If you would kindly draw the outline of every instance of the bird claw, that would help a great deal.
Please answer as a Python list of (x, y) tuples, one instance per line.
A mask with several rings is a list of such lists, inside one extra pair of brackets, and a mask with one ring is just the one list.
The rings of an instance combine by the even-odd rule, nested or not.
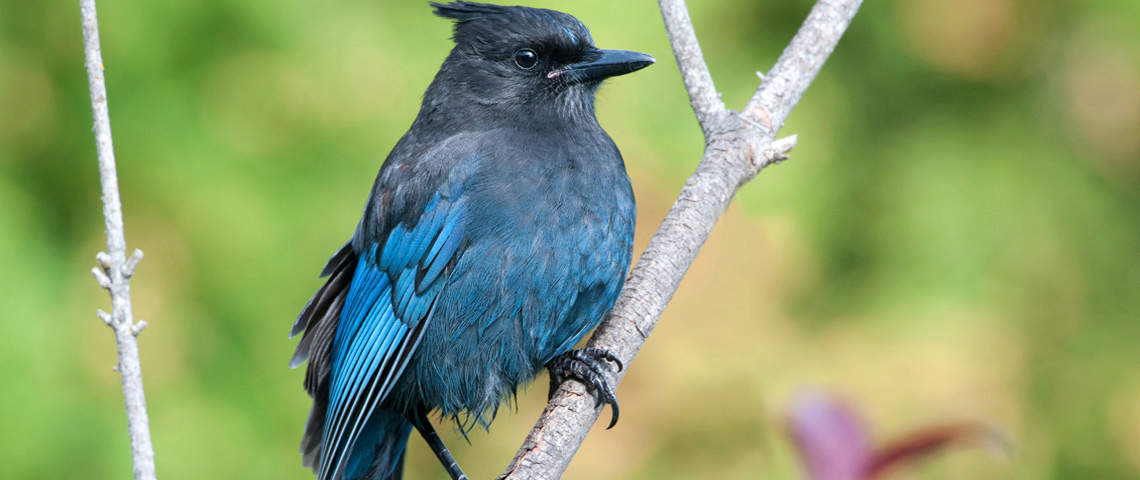
[(569, 379), (574, 379), (584, 384), (589, 392), (593, 394), (596, 400), (595, 407), (607, 404), (611, 406), (613, 414), (607, 429), (611, 428), (617, 423), (619, 416), (619, 408), (615, 392), (606, 375), (607, 361), (615, 363), (619, 372), (624, 368), (623, 364), (613, 353), (608, 350), (596, 348), (584, 348), (569, 351), (557, 356), (546, 364), (551, 378), (548, 400), (552, 397), (562, 383)]

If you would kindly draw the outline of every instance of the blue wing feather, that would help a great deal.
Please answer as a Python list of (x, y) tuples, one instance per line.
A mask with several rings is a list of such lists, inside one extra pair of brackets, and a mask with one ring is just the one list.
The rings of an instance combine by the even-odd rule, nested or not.
[[(417, 293), (421, 292), (429, 285), (433, 284), (460, 246), (464, 238), (465, 223), (460, 217), (452, 217), (443, 228), (434, 243), (425, 261), (421, 263), (421, 267), (417, 276)], [(448, 259), (442, 261), (439, 259)]]
[(372, 412), (392, 388), (418, 343), (424, 324), (430, 320), (431, 311), (443, 283), (439, 281), (446, 268), (459, 253), (465, 231), (466, 215), (463, 201), (453, 202), (436, 196), (426, 207), (418, 221), (412, 225), (399, 224), (390, 231), (381, 248), (378, 243), (371, 243), (360, 256), (341, 315), (333, 345), (329, 400), (322, 438), (320, 479), (343, 478), (355, 442)]

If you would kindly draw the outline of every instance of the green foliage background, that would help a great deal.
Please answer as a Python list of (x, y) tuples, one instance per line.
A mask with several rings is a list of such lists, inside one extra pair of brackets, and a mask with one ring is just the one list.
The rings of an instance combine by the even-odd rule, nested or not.
[[(1004, 461), (973, 448), (957, 449), (902, 472), (905, 478), (1140, 478), (1140, 207), (1140, 3), (1134, 1), (894, 0), (868, 3), (783, 131), (801, 135), (793, 160), (765, 171), (743, 191), (708, 243), (620, 390), (623, 421), (614, 431), (593, 431), (572, 465), (567, 478), (798, 478), (798, 463), (783, 434), (782, 418), (796, 392), (808, 384), (839, 392), (862, 410), (881, 441), (919, 426), (959, 420), (982, 421), (1005, 430), (1017, 449)], [(284, 337), (327, 256), (351, 233), (378, 165), (416, 112), (421, 93), (449, 48), (449, 23), (433, 17), (424, 2), (218, 0), (182, 2), (100, 2), (100, 20), (129, 244), (147, 252), (133, 288), (136, 315), (150, 323), (140, 341), (160, 478), (309, 478), (295, 449), (308, 407), (300, 372), (285, 368), (295, 343)], [(0, 235), (3, 391), (0, 401), (0, 463), (5, 478), (127, 478), (130, 461), (111, 334), (93, 314), (108, 302), (88, 272), (104, 238), (76, 2), (2, 0), (0, 7)], [(599, 116), (625, 154), (638, 196), (640, 250), (699, 158), (702, 144), (653, 2), (534, 2), (574, 13), (590, 27), (599, 46), (647, 51), (661, 61), (643, 72), (610, 82), (599, 95)], [(692, 1), (697, 30), (726, 103), (739, 108), (795, 31), (812, 1)], [(489, 478), (503, 469), (540, 410), (546, 388), (542, 378), (487, 433), (475, 433), (469, 446), (452, 434), (448, 442), (473, 478)], [(412, 438), (408, 478), (443, 478), (421, 439)]]

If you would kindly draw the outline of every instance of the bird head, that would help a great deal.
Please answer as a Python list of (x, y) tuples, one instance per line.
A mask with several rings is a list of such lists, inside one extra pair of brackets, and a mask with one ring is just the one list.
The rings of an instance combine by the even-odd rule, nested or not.
[(595, 47), (589, 30), (573, 16), (553, 10), (515, 6), (505, 6), (459, 1), (445, 4), (432, 2), (436, 15), (455, 20), (453, 39), (456, 45), (442, 67), (435, 83), (445, 85), (449, 92), (462, 91), (467, 100), (486, 106), (507, 105), (560, 105), (564, 107), (584, 107), (592, 112), (593, 94), (601, 82), (607, 78), (633, 72), (654, 63), (654, 58), (642, 53), (620, 50), (606, 50)]

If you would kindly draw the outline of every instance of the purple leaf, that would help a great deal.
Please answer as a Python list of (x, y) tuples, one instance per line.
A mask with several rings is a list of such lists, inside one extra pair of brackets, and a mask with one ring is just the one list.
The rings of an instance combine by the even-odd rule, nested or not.
[(797, 396), (787, 419), (788, 430), (805, 465), (808, 480), (869, 480), (879, 478), (898, 467), (912, 463), (954, 445), (969, 442), (979, 442), (1007, 453), (1012, 449), (1003, 435), (995, 429), (982, 424), (961, 422), (919, 429), (878, 448), (872, 448), (869, 432), (860, 416), (842, 400), (823, 391), (808, 391)]
[(808, 391), (797, 396), (788, 419), (788, 430), (799, 451), (811, 480), (858, 480), (863, 478), (863, 473), (871, 458), (871, 448), (867, 431), (858, 415), (843, 402), (821, 391)]

